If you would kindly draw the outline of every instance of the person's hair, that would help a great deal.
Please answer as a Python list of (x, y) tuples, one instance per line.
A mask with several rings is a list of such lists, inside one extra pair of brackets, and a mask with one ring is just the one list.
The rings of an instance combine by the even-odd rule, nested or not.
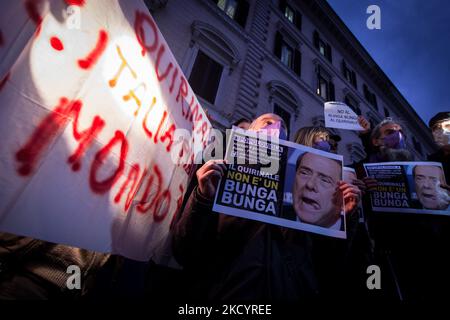
[(384, 119), (374, 127), (371, 133), (371, 140), (380, 138), (381, 134), (381, 128), (386, 125), (389, 124), (396, 124), (401, 126), (402, 127), (403, 127), (401, 123), (400, 122), (393, 119), (393, 118), (388, 117)]
[(313, 146), (315, 138), (318, 137), (324, 137), (328, 142), (330, 134), (328, 130), (324, 127), (303, 127), (297, 131), (294, 138), (294, 142), (300, 144), (311, 147)]
[[(435, 167), (439, 169), (440, 175), (439, 173), (439, 178), (441, 183), (445, 183), (445, 176), (443, 171), (441, 167), (436, 165), (432, 165), (431, 167)], [(416, 175), (416, 171), (417, 167), (424, 166), (422, 167), (427, 167), (429, 166), (421, 165), (415, 165), (413, 168), (412, 172), (413, 174), (413, 178), (415, 181)]]
[(331, 158), (329, 158), (319, 155), (309, 152), (304, 152), (306, 153), (302, 153), (297, 159), (296, 162), (295, 171), (297, 172), (299, 167), (302, 160), (305, 155), (310, 153), (321, 157), (327, 158), (327, 159), (335, 161), (338, 165), (342, 167), (342, 163), (338, 160)]
[(440, 126), (441, 123), (450, 119), (450, 111), (446, 111), (444, 112), (440, 112), (435, 115), (431, 118), (429, 122), (429, 126), (431, 130), (435, 129), (435, 128)]
[(234, 126), (240, 126), (238, 125), (244, 122), (248, 122), (249, 124), (253, 121), (248, 120), (250, 119), (245, 118), (241, 118), (239, 119), (233, 123), (231, 124)]
[(255, 130), (255, 125), (260, 118), (269, 116), (271, 117), (275, 116), (276, 117), (280, 119), (276, 121), (281, 121), (281, 124), (284, 129), (285, 129), (287, 136), (288, 134), (288, 130), (285, 122), (283, 118), (277, 114), (273, 113), (266, 113), (260, 115), (253, 120), (250, 125), (249, 130)]

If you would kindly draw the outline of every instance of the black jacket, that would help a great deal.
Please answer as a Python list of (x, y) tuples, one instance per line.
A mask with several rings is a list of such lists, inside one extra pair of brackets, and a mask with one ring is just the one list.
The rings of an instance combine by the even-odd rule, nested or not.
[(433, 154), (429, 155), (428, 158), (429, 161), (438, 162), (442, 163), (444, 171), (447, 184), (450, 184), (450, 153), (446, 154), (444, 153), (443, 149), (439, 149), (438, 151)]
[(184, 266), (191, 289), (189, 297), (193, 299), (262, 301), (267, 300), (289, 301), (315, 297), (318, 292), (317, 282), (313, 268), (311, 252), (312, 244), (310, 238), (307, 234), (245, 219), (228, 216), (212, 212), (212, 203), (207, 201), (195, 189), (188, 201), (184, 211), (178, 219), (174, 227), (173, 248), (177, 261)]

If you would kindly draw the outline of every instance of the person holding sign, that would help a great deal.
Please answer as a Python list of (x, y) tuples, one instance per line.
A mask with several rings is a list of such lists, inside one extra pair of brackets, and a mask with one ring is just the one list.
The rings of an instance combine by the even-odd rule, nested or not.
[[(176, 218), (173, 229), (173, 239), (172, 246), (175, 258), (184, 268), (189, 289), (188, 296), (195, 299), (221, 300), (225, 299), (246, 300), (255, 300), (276, 298), (291, 300), (306, 296), (315, 296), (318, 290), (309, 250), (309, 239), (304, 233), (296, 233), (295, 237), (290, 236), (287, 241), (282, 228), (255, 221), (212, 212), (213, 201), (219, 181), (226, 169), (224, 160), (209, 160), (197, 172), (198, 185), (191, 193), (184, 209)], [(285, 128), (282, 118), (274, 114), (264, 114), (253, 121), (249, 127), (250, 131), (260, 131), (268, 128), (268, 134), (274, 134)], [(292, 263), (288, 266), (284, 259), (291, 259)], [(286, 244), (290, 242), (290, 249), (286, 250)], [(269, 257), (266, 252), (272, 253)]]
[[(415, 216), (400, 212), (376, 212), (372, 209), (370, 196), (364, 198), (364, 211), (367, 215), (369, 234), (375, 246), (375, 259), (373, 263), (386, 270), (385, 281), (385, 289), (380, 293), (387, 298), (395, 298), (401, 300), (410, 300), (425, 299), (430, 297), (439, 296), (443, 289), (441, 280), (445, 274), (442, 267), (442, 237), (440, 226), (442, 221), (440, 217), (429, 215)], [(386, 118), (377, 125), (370, 134), (370, 144), (366, 146), (367, 158), (355, 166), (360, 177), (366, 175), (361, 163), (377, 163), (412, 161), (414, 157), (406, 147), (405, 138), (401, 124), (391, 118)], [(382, 192), (384, 187), (373, 181), (372, 177), (366, 177), (366, 182), (370, 180), (367, 189), (375, 192)], [(419, 182), (418, 188), (419, 200), (420, 196), (430, 206), (429, 194), (421, 187)], [(419, 168), (421, 175), (426, 173)], [(423, 196), (429, 197), (425, 200)]]
[[(303, 298), (316, 296), (319, 292), (311, 249), (312, 242), (311, 234), (255, 221), (212, 212), (213, 199), (217, 189), (219, 178), (225, 174), (224, 160), (210, 160), (197, 171), (198, 186), (192, 193), (182, 214), (177, 217), (173, 231), (173, 251), (178, 262), (184, 267), (188, 281), (191, 281), (189, 297), (216, 300), (266, 300), (270, 299), (283, 300), (299, 300)], [(248, 130), (259, 131), (269, 128), (271, 134), (282, 135), (285, 128), (280, 117), (272, 114), (266, 114), (254, 120)], [(337, 197), (343, 199), (342, 191), (338, 187), (338, 179), (334, 187)]]
[(406, 138), (401, 125), (390, 118), (386, 118), (375, 127), (371, 135), (371, 141), (375, 151), (370, 157), (370, 162), (402, 161), (414, 161), (413, 156), (410, 151), (406, 147)]

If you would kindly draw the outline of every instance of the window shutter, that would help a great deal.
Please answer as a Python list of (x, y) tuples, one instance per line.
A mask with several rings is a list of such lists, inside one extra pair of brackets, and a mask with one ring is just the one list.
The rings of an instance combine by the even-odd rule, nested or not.
[(294, 18), (294, 23), (298, 30), (301, 30), (302, 20), (302, 15), (299, 13), (301, 12), (295, 11)]
[(249, 10), (249, 4), (247, 1), (243, 0), (240, 0), (237, 7), (237, 11), (235, 17), (235, 21), (244, 28), (245, 28), (245, 26)]
[(275, 38), (275, 42), (274, 53), (280, 60), (281, 58), (281, 53), (282, 35), (281, 36), (280, 32), (276, 32)]
[(190, 75), (189, 78), (189, 83), (196, 94), (200, 96), (214, 105), (223, 69), (221, 65), (199, 50)]
[(329, 101), (334, 101), (335, 99), (335, 90), (334, 85), (330, 80), (329, 83)]
[(299, 76), (301, 76), (301, 52), (299, 50), (295, 50), (294, 53), (294, 72)]
[(314, 47), (317, 49), (319, 49), (319, 35), (316, 29), (313, 34), (313, 39)]

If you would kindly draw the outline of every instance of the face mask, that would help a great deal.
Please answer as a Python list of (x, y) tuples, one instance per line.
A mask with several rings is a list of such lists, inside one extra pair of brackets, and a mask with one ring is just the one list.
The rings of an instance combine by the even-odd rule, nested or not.
[(313, 144), (313, 148), (327, 152), (330, 152), (331, 148), (331, 145), (326, 141), (320, 141), (318, 142)]
[(273, 123), (268, 125), (267, 125), (260, 130), (266, 130), (268, 136), (278, 136), (278, 138), (283, 140), (287, 140), (287, 136), (286, 132), (281, 123), (281, 121), (277, 121)]
[(406, 149), (406, 145), (402, 134), (400, 131), (398, 131), (386, 136), (383, 140), (384, 144), (383, 145), (388, 148), (395, 149)]

